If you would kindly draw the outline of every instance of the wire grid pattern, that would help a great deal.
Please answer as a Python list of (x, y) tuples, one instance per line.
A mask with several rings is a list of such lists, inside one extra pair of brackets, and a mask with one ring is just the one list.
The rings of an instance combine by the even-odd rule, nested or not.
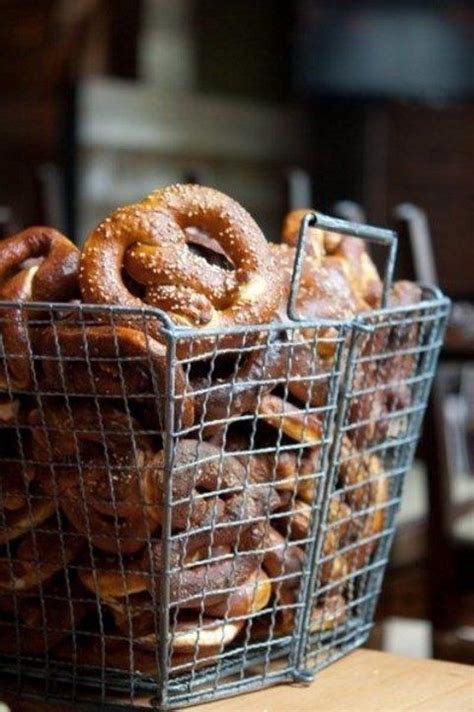
[[(0, 322), (27, 327), (27, 351), (4, 351), (2, 362), (0, 517), (0, 648), (2, 668), (17, 691), (46, 698), (70, 700), (111, 709), (153, 704), (157, 709), (182, 706), (288, 680), (309, 681), (317, 671), (367, 639), (388, 555), (404, 475), (411, 464), (450, 303), (428, 287), (418, 305), (371, 312), (367, 317), (345, 322), (289, 322), (209, 333), (203, 343), (202, 332), (177, 330), (157, 312), (73, 305), (0, 305)], [(27, 366), (29, 384), (14, 383), (15, 365)], [(156, 320), (162, 318), (161, 347), (157, 342)]]

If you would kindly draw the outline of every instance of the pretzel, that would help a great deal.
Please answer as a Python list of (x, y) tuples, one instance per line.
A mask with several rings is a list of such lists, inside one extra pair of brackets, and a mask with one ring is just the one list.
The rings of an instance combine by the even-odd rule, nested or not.
[[(238, 538), (238, 530), (234, 527), (224, 527), (222, 531), (216, 529), (214, 538), (210, 531), (195, 532), (191, 531), (184, 536), (172, 539), (169, 543), (169, 568), (170, 606), (178, 605), (182, 608), (199, 608), (220, 603), (228, 598), (229, 593), (243, 585), (255, 571), (258, 565), (258, 558), (256, 554), (246, 551), (244, 544), (233, 555), (211, 559), (207, 558), (203, 563), (190, 561), (189, 557), (198, 549), (205, 549), (212, 553), (212, 546), (227, 543), (234, 545)], [(148, 589), (152, 595), (159, 597), (161, 581), (162, 559), (162, 542), (156, 539), (151, 546), (151, 561), (148, 549), (143, 553), (142, 569), (148, 576)]]
[(197, 379), (192, 383), (195, 391), (203, 391), (195, 394), (196, 412), (196, 419), (200, 427), (206, 424), (202, 431), (204, 437), (210, 437), (224, 427), (228, 427), (228, 423), (244, 413), (252, 412), (259, 398), (273, 389), (280, 380), (284, 380), (288, 365), (288, 347), (277, 338), (266, 345), (259, 346), (251, 351), (238, 356), (238, 366), (228, 377), (210, 376)]
[[(42, 227), (32, 227), (0, 242), (0, 301), (66, 301), (75, 296), (78, 287), (77, 282), (79, 266), (79, 250), (64, 236), (52, 228)], [(30, 360), (28, 355), (31, 350), (28, 328), (25, 322), (25, 315), (18, 309), (2, 308), (0, 312), (0, 330), (3, 338), (7, 364), (11, 376), (6, 378), (17, 388), (29, 388), (32, 378)], [(23, 263), (32, 259), (41, 259), (41, 263), (26, 269)]]
[(20, 656), (25, 655), (38, 656), (43, 655), (73, 631), (77, 631), (88, 611), (89, 607), (85, 601), (81, 600), (82, 596), (77, 587), (68, 588), (64, 580), (60, 580), (43, 588), (41, 600), (37, 594), (25, 595), (16, 594), (3, 597), (1, 609), (8, 612), (15, 620), (0, 620), (0, 654)]
[(97, 555), (92, 562), (78, 564), (78, 574), (82, 584), (90, 591), (100, 598), (112, 605), (119, 599), (126, 597), (131, 597), (142, 593), (147, 590), (147, 576), (141, 569), (141, 561), (130, 558), (121, 563), (116, 557), (105, 557)]
[[(56, 392), (71, 394), (114, 396), (124, 398), (156, 394), (159, 404), (158, 413), (163, 421), (167, 366), (165, 346), (139, 330), (123, 326), (93, 325), (78, 325), (65, 322), (43, 330), (37, 341), (36, 350), (42, 358), (42, 370), (44, 378), (44, 388)], [(190, 427), (194, 420), (194, 409), (192, 397), (185, 395), (186, 383), (182, 367), (178, 364), (173, 369), (174, 379), (175, 420), (184, 427)]]
[(51, 579), (57, 572), (64, 568), (74, 559), (84, 546), (85, 540), (69, 530), (65, 529), (62, 536), (56, 525), (44, 525), (42, 529), (27, 533), (22, 539), (11, 558), (5, 557), (0, 558), (0, 591), (8, 592), (28, 590)]
[[(191, 655), (196, 654), (207, 657), (216, 655), (227, 645), (233, 641), (243, 627), (244, 620), (228, 622), (211, 618), (203, 618), (199, 626), (195, 619), (179, 621), (171, 635), (171, 645), (173, 653), (181, 655)], [(152, 651), (156, 649), (157, 637), (155, 633), (135, 639), (137, 647)]]
[[(342, 501), (335, 495), (330, 502), (328, 517), (328, 526), (323, 540), (321, 569), (320, 574), (320, 581), (323, 585), (329, 582), (341, 580), (348, 573), (348, 565), (344, 555), (339, 555), (339, 551), (348, 534), (351, 511), (350, 507)], [(289, 537), (300, 545), (307, 540), (310, 535), (310, 529), (312, 517), (312, 507), (300, 499), (296, 499), (291, 505), (291, 510), (286, 519), (279, 520), (285, 527), (284, 536)]]
[[(360, 301), (360, 305), (366, 304), (373, 308), (379, 306), (382, 290), (382, 284), (376, 268), (368, 254), (364, 243), (362, 239), (350, 236), (343, 236), (336, 233), (329, 232), (317, 227), (309, 227), (307, 234), (306, 252), (314, 263), (337, 268), (344, 274), (350, 284), (353, 291)], [(294, 211), (287, 216), (284, 222), (282, 234), (283, 241), (292, 246), (296, 246), (298, 239), (301, 221), (308, 212), (315, 212), (308, 209)]]
[[(278, 492), (293, 492), (298, 482), (298, 466), (301, 455), (293, 450), (283, 449), (275, 449), (274, 437), (268, 438), (264, 435), (262, 440), (253, 437), (251, 432), (247, 433), (236, 429), (230, 429), (229, 431), (217, 433), (211, 438), (209, 442), (232, 453), (244, 466), (251, 482), (260, 485), (268, 484), (272, 487), (268, 491), (272, 499), (272, 488)], [(271, 510), (278, 505), (275, 498), (275, 506), (272, 502)], [(274, 435), (274, 429), (270, 428), (272, 435)]]
[[(340, 595), (330, 595), (312, 609), (309, 624), (309, 632), (314, 633), (330, 630), (345, 622), (347, 605), (345, 599)], [(275, 632), (279, 635), (285, 635), (290, 634), (294, 631), (295, 617), (295, 613), (297, 609), (298, 597), (295, 591), (288, 589), (283, 589), (279, 595), (278, 608), (279, 606), (279, 620)]]
[(270, 580), (264, 571), (255, 571), (242, 585), (230, 592), (226, 600), (216, 604), (205, 607), (206, 614), (212, 617), (229, 619), (242, 618), (256, 612), (260, 611), (266, 607), (270, 599), (272, 591), (272, 585)]
[[(110, 636), (100, 636), (89, 633), (75, 636), (74, 644), (71, 640), (63, 640), (54, 648), (54, 656), (59, 659), (90, 670), (106, 668), (153, 676), (155, 679), (158, 670), (156, 648), (157, 643), (151, 639), (143, 641), (142, 645), (130, 645), (130, 641)], [(222, 651), (221, 644), (214, 647), (205, 647), (202, 651), (198, 646), (190, 654), (176, 653), (171, 649), (169, 659), (169, 666), (171, 674), (181, 673), (188, 669), (194, 669), (211, 664)], [(215, 630), (207, 636), (208, 642), (211, 634), (221, 641), (222, 635), (217, 626)], [(236, 627), (228, 625), (227, 634)], [(183, 644), (186, 632), (183, 628)], [(190, 641), (193, 633), (188, 633)]]
[[(178, 325), (217, 328), (239, 325), (265, 323), (274, 318), (280, 299), (280, 281), (274, 270), (271, 253), (263, 235), (251, 217), (235, 202), (213, 189), (192, 185), (177, 185), (155, 192), (140, 203), (119, 209), (97, 227), (89, 236), (84, 247), (81, 263), (80, 286), (85, 302), (142, 307), (147, 304), (165, 309)], [(184, 229), (193, 225), (204, 228), (223, 248), (235, 266), (234, 272), (223, 271), (187, 249)], [(145, 288), (144, 300), (133, 295), (123, 283), (122, 269)], [(220, 347), (239, 347), (242, 338), (234, 333), (219, 340)], [(209, 340), (193, 341), (193, 355), (209, 352)], [(158, 339), (160, 331), (158, 325), (149, 324), (149, 333)]]
[(293, 588), (299, 585), (303, 568), (304, 552), (302, 548), (290, 542), (275, 529), (271, 521), (254, 525), (244, 536), (245, 544), (251, 550), (261, 552), (263, 557), (262, 561), (263, 567), (270, 578), (274, 588)]
[(0, 396), (0, 428), (4, 428), (13, 426), (18, 423), (20, 410), (20, 400), (9, 395), (7, 396)]
[[(265, 494), (262, 489), (256, 488), (249, 479), (245, 468), (239, 460), (231, 455), (222, 456), (220, 449), (211, 443), (182, 438), (175, 446), (172, 479), (172, 500), (179, 503), (172, 505), (171, 516), (173, 529), (185, 529), (208, 526), (213, 522), (215, 529), (212, 545), (233, 544), (238, 531), (237, 527), (244, 529), (250, 525), (251, 521), (263, 516), (267, 510), (279, 505), (278, 495), (272, 492)], [(164, 451), (156, 456), (157, 471), (160, 478), (164, 478)], [(158, 516), (160, 523), (164, 512), (159, 509)], [(203, 490), (210, 495), (204, 497)], [(161, 500), (164, 505), (164, 491)]]
[(314, 413), (306, 413), (275, 395), (267, 395), (262, 397), (257, 408), (257, 413), (268, 423), (279, 430), (286, 435), (296, 441), (309, 445), (320, 445), (322, 441), (323, 431), (320, 421)]
[(55, 499), (49, 495), (47, 484), (48, 478), (46, 472), (27, 463), (22, 463), (17, 460), (13, 461), (2, 461), (3, 472), (1, 478), (0, 489), (3, 509), (2, 522), (0, 529), (0, 545), (14, 540), (26, 533), (32, 531), (48, 519), (56, 510)]
[(51, 469), (47, 489), (60, 495), (60, 504), (67, 517), (78, 531), (89, 537), (95, 546), (108, 553), (132, 554), (140, 550), (158, 525), (158, 486), (155, 457), (150, 438), (139, 431), (136, 421), (110, 404), (100, 403), (100, 409), (93, 403), (85, 401), (68, 407), (60, 402), (53, 402), (30, 415), (33, 444), (37, 459)]

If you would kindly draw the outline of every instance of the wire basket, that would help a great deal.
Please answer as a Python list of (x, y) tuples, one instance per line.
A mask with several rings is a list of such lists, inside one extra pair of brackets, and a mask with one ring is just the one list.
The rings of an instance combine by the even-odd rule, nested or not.
[[(24, 329), (27, 347), (14, 353), (4, 348), (2, 359), (3, 394), (0, 409), (0, 650), (3, 687), (22, 694), (112, 709), (141, 705), (158, 709), (180, 707), (286, 681), (310, 682), (318, 671), (368, 639), (391, 544), (404, 476), (412, 463), (450, 304), (435, 288), (422, 288), (421, 302), (389, 306), (396, 247), (395, 233), (309, 214), (302, 222), (286, 322), (213, 331), (177, 328), (162, 311), (68, 304), (1, 303), (0, 327)], [(346, 321), (301, 320), (295, 307), (307, 228), (316, 220), (323, 228), (381, 243), (388, 248), (382, 308)], [(15, 380), (16, 373), (28, 374), (28, 387)]]

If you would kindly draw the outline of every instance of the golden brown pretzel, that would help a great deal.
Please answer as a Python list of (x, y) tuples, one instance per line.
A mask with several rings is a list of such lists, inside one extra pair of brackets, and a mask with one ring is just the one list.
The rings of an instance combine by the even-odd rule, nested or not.
[[(125, 397), (155, 394), (159, 403), (157, 414), (163, 418), (166, 382), (166, 351), (165, 346), (139, 330), (123, 326), (95, 325), (79, 325), (65, 322), (43, 330), (36, 343), (36, 351), (42, 357), (42, 371), (44, 375), (44, 387), (54, 392)], [(174, 369), (175, 418), (182, 427), (190, 427), (194, 420), (194, 409), (192, 397), (185, 394), (186, 384), (182, 366), (176, 365)]]
[[(172, 478), (172, 491), (173, 503), (171, 513), (172, 525), (173, 529), (185, 529), (208, 526), (214, 522), (215, 530), (213, 544), (217, 545), (234, 543), (238, 531), (249, 527), (253, 520), (260, 518), (269, 510), (279, 505), (279, 499), (276, 493), (263, 490), (254, 486), (243, 464), (236, 458), (229, 454), (222, 456), (221, 450), (213, 444), (189, 439), (184, 439), (175, 444)], [(157, 475), (163, 480), (164, 474), (164, 451), (156, 456)], [(161, 521), (162, 511), (158, 515)], [(164, 493), (161, 500), (164, 504)]]
[(57, 523), (53, 522), (49, 525), (43, 525), (40, 531), (28, 532), (21, 540), (11, 558), (5, 557), (0, 558), (0, 591), (9, 592), (27, 590), (47, 581), (74, 560), (85, 544), (85, 539), (67, 529), (61, 534), (58, 529)]
[(212, 617), (230, 619), (244, 617), (257, 612), (265, 608), (270, 600), (272, 589), (272, 585), (270, 580), (264, 571), (255, 571), (241, 586), (230, 592), (226, 600), (216, 604), (205, 607), (206, 614)]
[(83, 586), (100, 598), (113, 603), (118, 599), (139, 594), (147, 590), (147, 576), (141, 569), (141, 560), (130, 558), (120, 564), (120, 560), (116, 557), (107, 557), (96, 555), (93, 562), (79, 562), (78, 567), (78, 574)]
[[(273, 267), (273, 261), (268, 245), (256, 224), (243, 208), (226, 196), (212, 189), (193, 185), (176, 185), (153, 193), (140, 203), (117, 210), (90, 234), (83, 250), (80, 281), (83, 298), (86, 302), (127, 305), (133, 307), (141, 307), (147, 304), (164, 308), (178, 324), (221, 328), (238, 324), (256, 324), (271, 321), (278, 308), (280, 297), (280, 281)], [(193, 225), (202, 227), (219, 242), (235, 265), (234, 272), (223, 271), (187, 249), (184, 229)], [(146, 287), (144, 301), (134, 295), (125, 287), (122, 277), (122, 268), (137, 282)], [(242, 339), (234, 334), (220, 339), (219, 346), (238, 346)], [(194, 344), (194, 355), (210, 350), (206, 339)], [(149, 332), (154, 336), (161, 330), (152, 327)]]
[[(365, 244), (362, 239), (350, 236), (343, 236), (335, 233), (331, 233), (316, 227), (310, 227), (308, 231), (306, 250), (308, 255), (315, 264), (321, 263), (328, 267), (335, 267), (341, 270), (347, 279), (355, 295), (363, 302), (373, 308), (379, 306), (382, 290), (382, 284), (376, 268), (368, 254)], [(307, 209), (294, 211), (287, 216), (284, 222), (282, 234), (283, 241), (293, 247), (297, 243), (301, 220), (311, 210)]]
[[(174, 654), (187, 656), (194, 655), (207, 657), (214, 656), (223, 650), (223, 648), (234, 640), (243, 627), (244, 621), (228, 621), (211, 618), (203, 618), (201, 622), (194, 617), (189, 617), (179, 621), (176, 625), (171, 627), (171, 649)], [(153, 632), (135, 638), (135, 644), (137, 648), (152, 651), (156, 650), (158, 640), (157, 633)]]
[[(79, 251), (66, 237), (52, 228), (40, 227), (33, 227), (0, 242), (0, 300), (32, 301), (68, 301), (78, 292)], [(28, 358), (28, 353), (31, 348), (26, 320), (27, 316), (18, 309), (3, 308), (0, 312), (0, 331), (3, 337), (7, 363), (15, 387), (26, 388), (31, 384), (31, 364)], [(31, 259), (41, 259), (41, 263), (25, 269), (24, 263)]]
[(263, 420), (294, 440), (305, 444), (314, 446), (321, 444), (323, 436), (323, 431), (321, 423), (317, 416), (313, 413), (309, 413), (299, 409), (276, 395), (265, 395), (261, 399), (256, 412), (261, 416)]

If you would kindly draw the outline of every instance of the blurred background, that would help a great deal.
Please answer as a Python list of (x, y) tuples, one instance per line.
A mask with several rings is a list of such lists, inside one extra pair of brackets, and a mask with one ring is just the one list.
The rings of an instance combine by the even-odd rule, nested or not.
[(238, 0), (1, 0), (0, 47), (0, 232), (4, 236), (30, 223), (53, 224), (81, 244), (89, 229), (116, 206), (138, 199), (160, 185), (186, 180), (213, 185), (233, 196), (254, 214), (269, 239), (278, 239), (282, 216), (291, 208), (311, 206), (357, 220), (395, 226), (400, 230), (400, 273), (421, 281), (438, 282), (455, 302), (416, 465), (408, 478), (399, 528), (371, 642), (374, 646), (409, 655), (474, 662), (474, 240), (472, 234), (474, 211), (474, 6), (470, 1), (400, 0), (348, 2), (307, 0)]

